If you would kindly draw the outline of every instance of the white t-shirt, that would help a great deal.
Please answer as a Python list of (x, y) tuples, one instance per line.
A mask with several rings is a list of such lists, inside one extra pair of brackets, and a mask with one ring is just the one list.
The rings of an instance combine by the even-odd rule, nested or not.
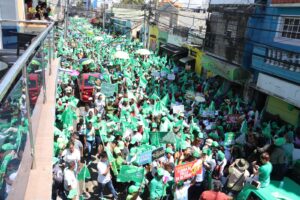
[(63, 157), (65, 162), (75, 161), (75, 163), (79, 162), (80, 160), (80, 151), (77, 149), (73, 149), (75, 150), (71, 153), (69, 149), (65, 149), (62, 153), (62, 157)]
[(67, 191), (69, 191), (68, 187), (71, 186), (71, 189), (76, 189), (77, 187), (78, 182), (77, 181), (75, 174), (75, 172), (67, 168), (64, 171), (64, 189)]
[[(18, 171), (14, 172), (13, 173), (8, 176), (10, 177), (8, 177), (10, 181), (14, 181), (16, 179), (18, 172)], [(11, 191), (12, 185), (10, 185), (6, 183), (6, 193), (9, 193)]]
[(188, 183), (184, 183), (183, 187), (179, 188), (181, 189), (176, 189), (175, 193), (174, 194), (174, 200), (188, 200), (188, 190), (190, 186), (190, 184)]
[(106, 171), (108, 167), (108, 163), (106, 163), (101, 161), (99, 162), (98, 162), (97, 166), (98, 172), (98, 176), (97, 181), (100, 183), (104, 184), (110, 181), (111, 180), (111, 176), (109, 171), (106, 175), (103, 175)]

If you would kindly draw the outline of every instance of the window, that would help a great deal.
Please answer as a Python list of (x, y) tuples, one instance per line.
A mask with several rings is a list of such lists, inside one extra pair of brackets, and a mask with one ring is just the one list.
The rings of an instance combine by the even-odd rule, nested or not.
[(280, 32), (280, 36), (286, 38), (296, 39), (300, 39), (300, 17), (283, 17), (281, 21), (282, 24), (282, 28)]
[(225, 33), (227, 37), (232, 38), (236, 38), (237, 34), (238, 21), (235, 21), (231, 20), (227, 22), (227, 26), (226, 31)]
[(283, 69), (288, 70), (295, 72), (300, 72), (300, 55), (297, 53), (284, 51), (284, 50), (273, 48), (268, 48), (266, 52), (266, 55), (265, 62), (270, 65), (276, 66)]

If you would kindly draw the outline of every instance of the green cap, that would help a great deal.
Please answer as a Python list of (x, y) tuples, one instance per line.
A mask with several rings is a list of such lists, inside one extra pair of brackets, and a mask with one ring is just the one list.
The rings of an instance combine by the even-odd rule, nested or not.
[(219, 139), (219, 135), (217, 133), (213, 132), (209, 134), (209, 137), (215, 140), (218, 140)]
[(165, 152), (167, 153), (174, 154), (174, 151), (169, 147), (167, 148), (166, 148)]
[(157, 128), (157, 124), (154, 122), (150, 125), (152, 125), (152, 128)]
[(123, 148), (124, 150), (125, 145), (123, 141), (119, 141), (118, 144), (118, 148), (122, 150)]
[(163, 176), (164, 174), (164, 169), (162, 168), (158, 168), (157, 171), (158, 176)]
[(139, 188), (138, 186), (132, 185), (128, 188), (128, 193), (130, 194), (138, 192)]
[(198, 158), (200, 158), (200, 153), (198, 151), (194, 151), (193, 153), (193, 157)]
[(225, 156), (225, 154), (221, 151), (219, 150), (217, 154), (217, 160), (221, 161), (224, 160)]
[(214, 141), (212, 143), (212, 147), (219, 147), (219, 146), (218, 142)]
[(202, 154), (205, 154), (209, 156), (209, 154), (210, 156), (212, 152), (211, 151), (209, 148), (203, 148), (202, 150)]
[(277, 138), (274, 142), (275, 146), (281, 146), (285, 144), (286, 143), (286, 139), (284, 137), (281, 137)]
[(120, 148), (116, 147), (114, 149), (114, 153), (117, 154), (121, 153), (121, 152)]

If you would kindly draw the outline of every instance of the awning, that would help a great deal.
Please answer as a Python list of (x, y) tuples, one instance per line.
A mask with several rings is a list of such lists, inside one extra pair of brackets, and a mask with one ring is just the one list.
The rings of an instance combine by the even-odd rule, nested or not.
[(171, 54), (175, 55), (187, 53), (187, 49), (180, 47), (167, 43), (168, 44), (164, 44), (160, 46), (161, 49), (166, 51)]
[(232, 81), (243, 82), (249, 77), (249, 73), (245, 70), (240, 67), (234, 65), (208, 55), (203, 55), (202, 60), (202, 66), (206, 69), (212, 72), (216, 75), (219, 75), (227, 79)]
[(189, 56), (179, 59), (179, 61), (185, 64), (186, 63), (190, 61), (194, 60), (194, 58)]

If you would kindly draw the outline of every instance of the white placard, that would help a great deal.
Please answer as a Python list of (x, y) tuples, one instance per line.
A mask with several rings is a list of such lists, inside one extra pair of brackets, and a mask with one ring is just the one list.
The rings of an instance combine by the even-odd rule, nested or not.
[(168, 74), (167, 79), (170, 80), (175, 80), (175, 74)]
[(175, 114), (184, 113), (184, 105), (176, 105), (172, 107), (174, 115)]
[(160, 77), (160, 72), (156, 71), (152, 71), (152, 76), (155, 77)]

